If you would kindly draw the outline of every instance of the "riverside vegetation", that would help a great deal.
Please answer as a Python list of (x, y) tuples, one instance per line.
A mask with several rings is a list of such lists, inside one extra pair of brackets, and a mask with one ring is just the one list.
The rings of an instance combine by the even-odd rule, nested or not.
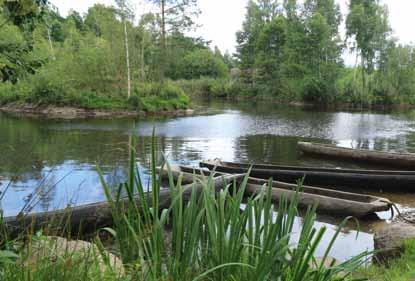
[[(10, 1), (0, 0), (0, 105), (18, 105), (22, 104), (68, 106), (96, 109), (127, 109), (151, 111), (180, 109), (189, 107), (189, 95), (216, 96), (222, 98), (266, 99), (281, 102), (301, 102), (323, 104), (349, 104), (362, 107), (370, 106), (414, 103), (415, 75), (414, 46), (401, 44), (393, 36), (388, 21), (387, 7), (380, 4), (378, 0), (350, 0), (347, 14), (343, 15), (335, 0), (248, 0), (246, 16), (241, 31), (237, 33), (237, 49), (234, 55), (222, 54), (218, 48), (211, 50), (209, 43), (202, 38), (189, 36), (189, 32), (197, 27), (194, 20), (200, 12), (196, 0), (145, 0), (155, 8), (137, 16), (127, 0), (117, 0), (115, 6), (93, 5), (84, 16), (72, 10), (65, 18), (46, 0)], [(354, 66), (345, 66), (342, 56), (345, 52), (356, 57)], [(338, 31), (341, 24), (346, 26), (345, 37)]]

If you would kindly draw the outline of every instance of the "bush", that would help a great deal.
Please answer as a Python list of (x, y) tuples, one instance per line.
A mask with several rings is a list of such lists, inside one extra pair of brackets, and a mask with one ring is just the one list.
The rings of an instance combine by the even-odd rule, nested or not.
[(128, 101), (129, 105), (140, 110), (149, 111), (168, 110), (179, 109), (183, 109), (188, 107), (190, 102), (189, 98), (181, 88), (169, 81), (162, 83), (149, 83), (141, 84), (134, 90), (134, 94)]
[(5, 83), (0, 83), (0, 105), (5, 105), (5, 104), (17, 102), (19, 99), (19, 95), (18, 95), (16, 90), (16, 86), (9, 82), (3, 82)]
[(198, 79), (203, 77), (216, 78), (224, 78), (229, 76), (229, 70), (227, 66), (224, 61), (220, 57), (216, 56), (210, 50), (206, 49), (200, 49), (202, 50), (197, 50), (190, 53), (183, 58), (181, 73), (181, 77), (185, 79)]
[(320, 79), (313, 77), (306, 77), (302, 82), (303, 88), (302, 92), (303, 100), (307, 102), (318, 102), (327, 103), (330, 99), (330, 94), (328, 89), (328, 85), (323, 81)]
[(175, 82), (178, 86), (186, 92), (194, 95), (210, 97), (225, 97), (229, 98), (231, 97), (235, 97), (239, 95), (247, 94), (247, 88), (249, 91), (249, 87), (238, 82), (227, 79), (215, 79), (204, 77), (203, 78), (194, 80), (180, 80)]
[(26, 102), (41, 105), (47, 105), (52, 104), (60, 106), (67, 105), (69, 102), (68, 97), (72, 94), (70, 88), (65, 87), (64, 83), (50, 79), (51, 78), (45, 75), (40, 74), (33, 76), (30, 80), (32, 86), (28, 94), (25, 99)]

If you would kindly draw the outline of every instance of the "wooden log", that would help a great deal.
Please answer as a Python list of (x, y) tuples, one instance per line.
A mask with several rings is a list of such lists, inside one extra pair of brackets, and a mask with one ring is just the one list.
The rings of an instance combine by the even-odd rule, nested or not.
[(334, 145), (326, 144), (319, 144), (307, 142), (299, 142), (298, 145), (299, 148), (302, 152), (310, 154), (317, 155), (339, 159), (347, 159), (375, 164), (384, 166), (399, 167), (404, 167), (409, 168), (414, 171), (415, 168), (415, 154), (411, 153), (394, 153), (377, 151), (360, 149), (355, 149), (338, 147)]
[[(60, 234), (65, 235), (69, 233), (76, 234), (84, 234), (91, 233), (100, 228), (114, 225), (111, 206), (108, 202), (100, 202), (91, 204), (83, 205), (60, 210), (45, 212), (33, 213), (4, 218), (4, 223), (11, 236), (14, 237), (23, 233), (34, 233), (41, 229), (46, 230), (55, 234)], [(215, 178), (212, 183), (216, 191), (221, 190), (225, 185), (241, 178), (244, 175), (229, 175)], [(171, 195), (169, 189), (161, 189), (159, 199), (159, 209), (166, 209), (170, 207), (171, 203)], [(184, 186), (183, 201), (187, 202), (192, 194), (193, 184)], [(199, 196), (207, 184), (198, 182), (194, 184), (194, 190)], [(146, 195), (149, 199), (147, 204), (151, 205), (152, 192)], [(138, 207), (142, 206), (141, 200), (136, 197), (136, 203)], [(121, 202), (127, 204), (129, 200), (125, 199)]]

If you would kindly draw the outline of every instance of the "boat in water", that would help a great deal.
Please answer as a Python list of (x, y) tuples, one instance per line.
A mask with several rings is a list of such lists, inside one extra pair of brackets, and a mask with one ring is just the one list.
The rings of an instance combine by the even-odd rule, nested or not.
[(323, 144), (307, 142), (298, 142), (298, 147), (303, 153), (315, 155), (323, 157), (328, 157), (338, 159), (347, 159), (363, 163), (367, 163), (391, 167), (404, 168), (412, 170), (415, 170), (415, 153), (395, 153), (361, 149), (356, 149), (339, 147), (331, 144)]
[(415, 191), (415, 171), (370, 170), (350, 169), (320, 168), (293, 166), (288, 166), (261, 164), (251, 164), (227, 162), (218, 160), (200, 162), (200, 166), (219, 172), (232, 174), (245, 173), (250, 169), (250, 176), (267, 180), (271, 178), (275, 180), (290, 183), (296, 183), (303, 180), (303, 184), (328, 188), (357, 188), (361, 190), (372, 190), (383, 191), (402, 192)]
[[(259, 194), (261, 192), (267, 192), (266, 188), (271, 182), (272, 186), (270, 194), (274, 203), (278, 203), (284, 198), (291, 201), (298, 194), (299, 207), (305, 209), (316, 205), (318, 212), (342, 217), (353, 216), (359, 218), (373, 214), (377, 212), (387, 211), (391, 208), (391, 203), (388, 199), (367, 195), (346, 192), (309, 186), (302, 186), (276, 181), (268, 181), (268, 180), (249, 177), (246, 186), (245, 195), (250, 196)], [(223, 173), (195, 168), (191, 168), (182, 166), (167, 166), (159, 170), (162, 178), (167, 179), (179, 180), (185, 184), (206, 180), (207, 177), (212, 177), (223, 176)]]

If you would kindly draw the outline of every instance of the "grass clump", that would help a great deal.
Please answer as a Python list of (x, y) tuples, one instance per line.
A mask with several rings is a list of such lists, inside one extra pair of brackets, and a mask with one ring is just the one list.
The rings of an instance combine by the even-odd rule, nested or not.
[(390, 261), (390, 263), (386, 265), (373, 265), (359, 271), (359, 275), (372, 281), (410, 281), (414, 280), (415, 276), (415, 240), (408, 240), (403, 242), (403, 247), (404, 251), (401, 257), (398, 259)]

